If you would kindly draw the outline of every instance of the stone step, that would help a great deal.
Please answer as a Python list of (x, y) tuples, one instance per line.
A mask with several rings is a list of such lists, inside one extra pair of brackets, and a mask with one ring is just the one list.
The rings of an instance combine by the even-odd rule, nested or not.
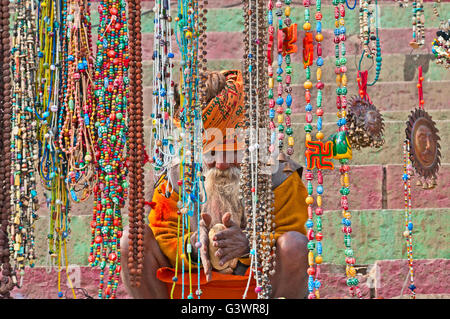
[[(243, 57), (244, 51), (243, 40), (244, 42), (244, 36), (242, 32), (208, 31), (207, 36), (208, 51), (207, 56), (207, 60), (218, 59), (235, 59)], [(407, 28), (400, 28), (396, 29), (383, 29), (379, 31), (382, 58), (390, 54), (411, 54), (411, 47), (409, 46), (411, 29)], [(357, 55), (357, 62), (359, 63), (361, 52), (360, 45), (359, 34), (353, 33), (348, 35), (346, 43), (346, 55)], [(332, 40), (334, 36), (332, 30), (324, 30), (323, 35), (325, 40), (322, 43), (322, 57), (334, 56), (335, 52), (335, 45)], [(143, 33), (143, 60), (151, 60), (153, 53), (153, 33)], [(297, 43), (298, 49), (297, 53), (291, 55), (292, 61), (298, 63), (302, 62), (302, 39), (304, 35), (303, 31), (298, 30), (298, 39)], [(172, 38), (172, 50), (175, 55), (175, 60), (180, 59), (179, 49), (174, 36)], [(436, 36), (437, 28), (426, 28), (426, 39), (432, 39)], [(425, 46), (414, 51), (414, 55), (421, 54), (429, 54), (430, 47)], [(361, 64), (370, 67), (371, 62)], [(276, 35), (273, 43), (277, 43)], [(316, 53), (314, 53), (314, 58), (317, 58)], [(277, 54), (275, 50), (274, 54), (275, 58)], [(273, 65), (276, 66), (276, 58)]]
[[(385, 120), (402, 120), (406, 121), (408, 115), (418, 104), (418, 94), (415, 80), (407, 82), (402, 81), (400, 82), (379, 82), (372, 88), (368, 90), (371, 99), (373, 103), (383, 114)], [(425, 103), (425, 109), (431, 113), (438, 116), (433, 119), (448, 119), (447, 113), (450, 108), (450, 100), (445, 93), (450, 86), (450, 80), (444, 81), (423, 82), (423, 86)], [(323, 91), (323, 99), (322, 106), (325, 112), (324, 121), (333, 121), (336, 117), (336, 84), (334, 83), (327, 83)], [(303, 119), (305, 114), (304, 105), (304, 88), (299, 84), (293, 84), (292, 89), (293, 103), (292, 110), (294, 114), (298, 113)], [(152, 95), (153, 89), (151, 85), (144, 88), (144, 111), (145, 116), (150, 116), (152, 111)], [(348, 99), (358, 94), (358, 87), (356, 81), (351, 81), (348, 86)], [(312, 98), (314, 109), (317, 104), (316, 102), (317, 90), (312, 90)], [(392, 118), (390, 114), (399, 111), (398, 116)], [(448, 110), (441, 113), (435, 113), (431, 112), (437, 110)]]
[[(226, 6), (216, 7), (212, 5), (208, 6), (207, 21), (207, 25), (208, 31), (223, 32), (242, 32), (244, 29), (244, 21), (241, 1), (236, 1), (230, 5), (227, 1)], [(401, 8), (394, 4), (384, 4), (380, 6), (379, 14), (380, 18), (380, 29), (395, 28), (411, 28), (408, 38), (412, 38), (411, 7), (406, 8)], [(143, 7), (141, 24), (143, 33), (153, 33), (153, 24), (154, 14), (151, 10), (151, 4), (145, 3)], [(357, 11), (346, 10), (345, 25), (348, 34), (359, 34), (359, 16)], [(332, 30), (335, 22), (334, 15), (334, 6), (323, 3), (321, 12), (323, 13), (322, 28)], [(435, 28), (439, 27), (439, 21), (434, 15), (432, 9), (433, 3), (425, 3), (424, 6), (425, 19), (427, 28)], [(292, 7), (291, 14), (291, 19), (301, 27), (304, 21), (304, 9), (298, 2)], [(99, 15), (96, 9), (99, 6), (93, 3), (91, 13), (92, 24), (94, 25), (93, 32), (99, 20)], [(442, 14), (450, 9), (450, 3), (441, 3), (440, 13)], [(316, 11), (315, 6), (311, 6), (311, 15), (313, 18)], [(172, 6), (172, 12), (176, 11), (176, 6)], [(173, 12), (172, 17), (176, 15)]]
[[(403, 209), (399, 210), (366, 210), (362, 211), (352, 210), (350, 200), (350, 207), (352, 227), (352, 247), (354, 251), (357, 264), (372, 264), (378, 260), (407, 258), (405, 239), (402, 235), (405, 229), (405, 215)], [(447, 208), (431, 209), (423, 209), (415, 206), (412, 212), (412, 221), (414, 226), (413, 235), (413, 249), (414, 259), (450, 258), (450, 239), (447, 234), (450, 224)], [(341, 211), (326, 211), (322, 217), (323, 225), (323, 254), (324, 262), (339, 264), (345, 264), (344, 257), (344, 235), (341, 230), (342, 226), (341, 222), (343, 217)]]
[[(446, 299), (450, 298), (450, 287), (448, 283), (450, 264), (450, 259), (422, 259), (413, 261), (414, 277), (414, 282), (417, 287), (415, 291), (417, 295), (415, 299)], [(410, 294), (408, 287), (410, 284), (409, 278), (405, 283), (409, 271), (408, 260), (404, 259), (397, 260), (379, 260), (375, 262), (374, 267), (376, 291), (376, 297), (387, 299), (398, 299), (409, 298)]]
[[(418, 64), (423, 66), (423, 75), (426, 82), (431, 81), (441, 81), (450, 80), (450, 73), (440, 66), (435, 63), (433, 55), (420, 55), (417, 61), (414, 61), (415, 56), (410, 56), (398, 54), (391, 54), (383, 58), (383, 65), (378, 82), (374, 87), (369, 87), (367, 91), (370, 97), (372, 91), (376, 90), (377, 84), (383, 82), (395, 82), (412, 81), (417, 82), (415, 76)], [(206, 67), (210, 70), (225, 70), (238, 69), (242, 70), (242, 61), (238, 59), (230, 60), (209, 60)], [(328, 83), (335, 83), (334, 62), (334, 57), (326, 57), (322, 71), (322, 80), (325, 84), (325, 91)], [(356, 83), (357, 71), (356, 60), (360, 57), (352, 56), (347, 56), (348, 61), (347, 66), (347, 76), (349, 84)], [(143, 64), (143, 86), (153, 86), (153, 70), (151, 61), (145, 61)], [(293, 64), (292, 84), (303, 84), (306, 78), (303, 68), (298, 64)], [(179, 79), (179, 63), (174, 60), (174, 70), (173, 79)], [(369, 81), (373, 81), (374, 69), (369, 75)], [(315, 67), (312, 71), (312, 81), (315, 82)]]
[[(405, 258), (405, 251), (403, 233), (405, 225), (403, 209), (373, 209), (359, 210), (355, 207), (360, 203), (367, 205), (364, 201), (372, 201), (379, 202), (379, 195), (372, 196), (366, 191), (359, 193), (358, 191), (365, 188), (375, 189), (371, 184), (381, 184), (381, 180), (375, 179), (371, 180), (375, 175), (369, 175), (364, 184), (359, 179), (353, 187), (349, 197), (350, 210), (352, 214), (352, 238), (358, 264), (370, 264), (379, 259), (394, 259)], [(450, 226), (446, 208), (423, 208), (413, 204), (412, 218), (414, 225), (414, 250), (415, 258), (450, 258), (450, 239), (446, 235), (446, 231)], [(71, 218), (70, 227), (71, 231), (67, 245), (67, 256), (69, 264), (87, 266), (91, 239), (90, 223), (92, 219), (91, 215), (78, 215), (74, 213)], [(335, 263), (339, 264), (343, 263), (343, 234), (341, 230), (342, 215), (340, 210), (328, 210), (323, 214), (324, 254), (325, 262)], [(49, 220), (47, 216), (42, 216), (35, 223), (36, 244), (37, 266), (49, 266), (48, 247), (47, 239)], [(325, 188), (324, 202), (337, 206), (338, 199), (336, 195), (338, 188)], [(127, 215), (124, 210), (123, 217), (123, 224), (127, 225)], [(326, 183), (330, 182), (326, 175), (325, 177)], [(353, 172), (359, 170), (354, 167)], [(402, 185), (398, 183), (400, 190)], [(366, 200), (364, 196), (369, 196)]]
[[(356, 265), (357, 275), (360, 283), (359, 285), (364, 299), (375, 298), (388, 299), (409, 298), (408, 280), (405, 288), (405, 279), (409, 271), (408, 261), (404, 259), (396, 259), (392, 260), (377, 260), (374, 264), (366, 265)], [(422, 259), (414, 260), (414, 270), (417, 299), (442, 298), (448, 298), (450, 291), (448, 284), (448, 270), (450, 266), (450, 259)], [(11, 294), (14, 299), (58, 299), (57, 270), (45, 267), (25, 268), (26, 273), (22, 288), (15, 288)], [(321, 274), (320, 278), (322, 285), (320, 292), (321, 298), (328, 299), (350, 299), (349, 291), (346, 283), (345, 266), (338, 264), (324, 263), (321, 267)], [(77, 299), (84, 299), (88, 296), (97, 298), (100, 270), (96, 268), (76, 265), (71, 265), (69, 269), (69, 275), (72, 282)], [(61, 291), (64, 295), (63, 299), (73, 299), (71, 288), (68, 282), (65, 267), (61, 272)], [(117, 299), (127, 299), (131, 298), (126, 291), (122, 281), (120, 280), (117, 293)]]

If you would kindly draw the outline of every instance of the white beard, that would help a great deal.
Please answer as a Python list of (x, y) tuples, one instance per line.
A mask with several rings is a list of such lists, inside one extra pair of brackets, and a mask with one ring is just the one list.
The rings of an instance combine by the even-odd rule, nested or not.
[(201, 211), (210, 215), (212, 219), (210, 226), (211, 227), (218, 223), (222, 223), (222, 217), (225, 213), (230, 212), (232, 221), (241, 227), (244, 226), (244, 207), (239, 199), (240, 187), (240, 169), (234, 166), (224, 170), (220, 170), (215, 167), (208, 169), (207, 170), (205, 178), (205, 188), (207, 197), (207, 201), (202, 207)]

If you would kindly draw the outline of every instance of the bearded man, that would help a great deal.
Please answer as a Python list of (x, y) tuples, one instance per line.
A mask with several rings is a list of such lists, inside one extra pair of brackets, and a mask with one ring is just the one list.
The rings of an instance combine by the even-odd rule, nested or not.
[[(144, 259), (141, 282), (137, 286), (130, 285), (127, 263), (123, 263), (122, 278), (128, 292), (134, 298), (169, 298), (167, 286), (157, 276), (158, 270), (182, 265), (189, 266), (189, 260), (180, 257), (182, 249), (190, 242), (193, 248), (191, 260), (197, 261), (197, 250), (195, 244), (200, 241), (200, 256), (203, 270), (207, 282), (213, 281), (215, 273), (220, 272), (233, 276), (241, 276), (249, 273), (249, 242), (244, 232), (246, 221), (246, 213), (239, 198), (240, 162), (243, 146), (235, 140), (212, 138), (206, 142), (204, 149), (204, 159), (205, 187), (207, 202), (202, 206), (200, 225), (196, 225), (196, 218), (191, 218), (192, 223), (189, 234), (186, 228), (184, 237), (178, 235), (178, 194), (179, 166), (175, 165), (156, 183), (153, 197), (154, 207), (149, 213), (149, 225), (145, 230)], [(289, 160), (280, 164), (276, 172), (272, 174), (272, 187), (274, 194), (275, 237), (276, 252), (274, 272), (270, 278), (272, 287), (272, 298), (305, 298), (307, 291), (307, 242), (304, 225), (307, 219), (307, 207), (305, 201), (307, 191), (301, 179), (302, 167), (293, 161)], [(241, 72), (237, 70), (208, 72), (206, 86), (207, 105), (203, 111), (204, 128), (218, 128), (222, 133), (228, 128), (241, 127), (244, 120), (244, 92)], [(122, 251), (128, 251), (128, 229), (125, 229), (121, 244)], [(210, 236), (210, 231), (216, 224), (222, 224), (222, 227)], [(200, 239), (196, 237), (199, 226)], [(196, 269), (196, 264), (190, 264), (192, 268)], [(174, 181), (169, 185), (169, 180)]]

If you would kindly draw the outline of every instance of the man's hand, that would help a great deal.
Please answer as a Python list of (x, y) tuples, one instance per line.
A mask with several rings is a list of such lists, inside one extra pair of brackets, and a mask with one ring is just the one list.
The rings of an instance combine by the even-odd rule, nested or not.
[(224, 263), (235, 258), (239, 258), (245, 254), (249, 253), (249, 244), (248, 240), (246, 236), (242, 231), (240, 227), (231, 220), (231, 213), (228, 212), (224, 214), (222, 218), (222, 222), (226, 229), (217, 233), (213, 239), (213, 247), (219, 247), (215, 255), (220, 258), (220, 265), (226, 264)]
[[(212, 268), (209, 256), (209, 244), (208, 231), (211, 221), (211, 215), (203, 213), (201, 215), (201, 219), (199, 227), (200, 238), (199, 242), (201, 243), (200, 252), (200, 256), (202, 263), (207, 282), (211, 281), (212, 275)], [(197, 232), (194, 232), (191, 236), (191, 245), (196, 248), (195, 244), (197, 241)], [(197, 251), (195, 248), (194, 250), (196, 253)]]

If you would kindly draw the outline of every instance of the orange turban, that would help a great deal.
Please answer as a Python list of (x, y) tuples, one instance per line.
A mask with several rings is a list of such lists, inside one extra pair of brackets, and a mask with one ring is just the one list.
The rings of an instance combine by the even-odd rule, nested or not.
[[(204, 154), (212, 150), (221, 151), (243, 150), (244, 146), (243, 137), (237, 138), (237, 128), (243, 128), (245, 119), (244, 100), (244, 86), (242, 74), (240, 70), (226, 70), (220, 72), (226, 77), (226, 84), (223, 90), (215, 97), (208, 104), (203, 110), (202, 115), (203, 124), (206, 134), (204, 137)], [(217, 129), (217, 136), (214, 136), (214, 129)]]
[[(225, 70), (220, 72), (225, 76), (226, 82), (225, 86), (222, 91), (209, 102), (207, 106), (203, 108), (202, 114), (203, 126), (205, 131), (203, 139), (204, 153), (214, 150), (217, 151), (225, 151), (244, 150), (244, 144), (243, 137), (237, 138), (238, 128), (243, 128), (245, 120), (244, 103), (244, 86), (242, 74), (240, 70)], [(178, 119), (174, 119), (175, 124), (179, 129), (181, 124)]]

